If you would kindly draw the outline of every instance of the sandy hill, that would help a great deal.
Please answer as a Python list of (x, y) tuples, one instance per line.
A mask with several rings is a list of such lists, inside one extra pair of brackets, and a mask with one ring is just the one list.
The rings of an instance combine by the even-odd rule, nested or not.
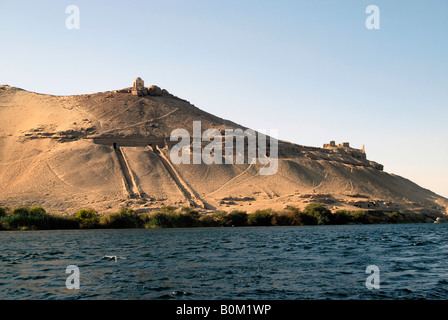
[(191, 133), (193, 121), (201, 121), (202, 130), (216, 128), (222, 132), (226, 129), (246, 128), (208, 113), (158, 87), (145, 88), (143, 95), (133, 95), (131, 88), (87, 95), (57, 96), (34, 93), (8, 86), (0, 86), (0, 182), (0, 206), (40, 205), (52, 212), (70, 215), (81, 208), (92, 207), (101, 212), (111, 211), (127, 205), (141, 211), (168, 205), (180, 206), (191, 205), (206, 210), (227, 210), (241, 209), (252, 212), (258, 209), (281, 209), (288, 205), (303, 207), (314, 200), (327, 203), (330, 208), (364, 209), (389, 211), (400, 210), (425, 214), (434, 217), (447, 213), (448, 200), (404, 178), (385, 172), (380, 164), (368, 160), (362, 151), (345, 146), (332, 145), (325, 148), (315, 148), (279, 141), (278, 152), (278, 172), (272, 175), (260, 175), (261, 164), (173, 164), (170, 160), (170, 133), (177, 128), (183, 128)]

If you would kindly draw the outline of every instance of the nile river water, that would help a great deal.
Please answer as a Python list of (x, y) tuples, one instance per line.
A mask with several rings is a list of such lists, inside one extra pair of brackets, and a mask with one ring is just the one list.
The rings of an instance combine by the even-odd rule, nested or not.
[[(357, 225), (335, 226), (162, 229), (31, 231), (0, 231), (0, 299), (270, 299), (448, 299), (448, 224), (401, 224), (397, 225)], [(79, 267), (79, 289), (67, 289), (65, 280), (73, 275), (65, 271), (70, 264)], [(365, 282), (369, 276), (376, 276), (370, 283), (379, 285), (379, 289), (368, 289)], [(370, 264), (378, 267), (378, 272), (371, 275), (365, 271)]]

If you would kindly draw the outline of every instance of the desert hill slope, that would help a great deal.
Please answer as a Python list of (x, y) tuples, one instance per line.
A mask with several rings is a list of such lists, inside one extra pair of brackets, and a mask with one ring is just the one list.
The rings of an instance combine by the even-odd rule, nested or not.
[(144, 95), (135, 95), (128, 89), (73, 96), (56, 96), (34, 93), (4, 85), (0, 89), (0, 118), (2, 122), (0, 129), (0, 206), (39, 205), (54, 213), (71, 214), (82, 208), (91, 207), (103, 213), (127, 206), (143, 211), (166, 205), (192, 205), (204, 210), (245, 210), (249, 212), (265, 208), (281, 209), (288, 205), (303, 207), (309, 202), (318, 201), (326, 203), (333, 209), (339, 208), (415, 212), (435, 218), (447, 213), (448, 200), (406, 179), (383, 171), (381, 165), (367, 159), (362, 151), (345, 146), (332, 145), (325, 148), (306, 147), (278, 140), (278, 171), (272, 175), (260, 175), (261, 164), (175, 164), (170, 161), (170, 134), (174, 129), (181, 128), (193, 133), (193, 121), (201, 120), (201, 129), (215, 128), (222, 132), (226, 129), (246, 128), (203, 111), (188, 102), (154, 86), (147, 88)]

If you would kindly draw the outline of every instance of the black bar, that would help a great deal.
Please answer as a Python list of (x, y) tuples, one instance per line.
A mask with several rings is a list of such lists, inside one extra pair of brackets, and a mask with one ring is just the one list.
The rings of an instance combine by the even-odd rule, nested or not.
[(146, 319), (271, 319), (307, 319), (327, 317), (336, 318), (358, 318), (391, 316), (392, 312), (400, 316), (415, 315), (422, 312), (428, 312), (433, 315), (440, 311), (446, 310), (448, 306), (448, 301), (408, 300), (345, 300), (341, 301), (335, 300), (203, 300), (87, 300), (80, 301), (69, 300), (22, 300), (18, 301), (0, 301), (0, 307), (5, 312), (12, 311), (12, 314), (18, 314), (22, 317), (27, 315), (35, 317), (40, 315), (65, 316), (79, 316), (84, 318), (87, 316), (116, 317), (117, 315), (133, 317), (142, 317)]

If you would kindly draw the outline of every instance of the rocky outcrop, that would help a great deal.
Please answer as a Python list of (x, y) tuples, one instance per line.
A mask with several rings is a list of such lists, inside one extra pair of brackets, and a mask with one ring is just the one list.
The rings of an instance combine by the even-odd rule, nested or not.
[(35, 139), (52, 139), (56, 141), (61, 143), (65, 142), (74, 141), (81, 139), (85, 139), (92, 135), (96, 133), (96, 126), (88, 126), (84, 127), (73, 128), (65, 130), (48, 130), (45, 128), (40, 127), (29, 130), (24, 132), (22, 136), (18, 137), (20, 141), (23, 141)]
[(151, 96), (162, 96), (163, 94), (162, 89), (159, 87), (155, 85), (153, 85), (147, 88), (147, 94)]

